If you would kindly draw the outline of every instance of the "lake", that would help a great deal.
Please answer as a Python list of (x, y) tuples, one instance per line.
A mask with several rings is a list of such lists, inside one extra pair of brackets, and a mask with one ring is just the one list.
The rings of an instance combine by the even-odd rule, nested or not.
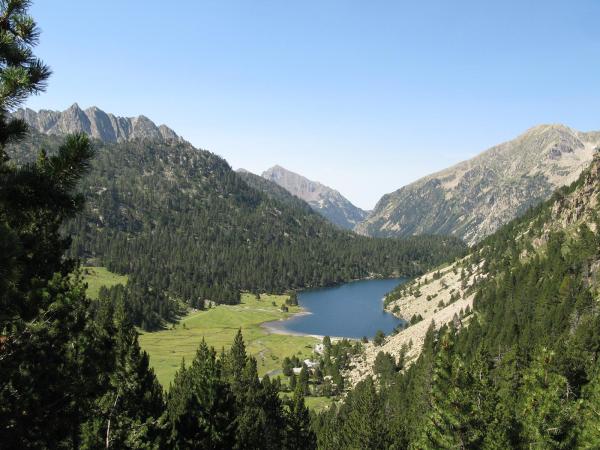
[(271, 322), (265, 325), (271, 328), (283, 332), (354, 338), (360, 338), (364, 336), (372, 338), (378, 329), (388, 334), (403, 321), (383, 310), (383, 298), (385, 294), (407, 280), (398, 278), (396, 279), (379, 279), (355, 281), (332, 287), (315, 289), (303, 291), (298, 294), (299, 303), (309, 314), (298, 315), (284, 321)]

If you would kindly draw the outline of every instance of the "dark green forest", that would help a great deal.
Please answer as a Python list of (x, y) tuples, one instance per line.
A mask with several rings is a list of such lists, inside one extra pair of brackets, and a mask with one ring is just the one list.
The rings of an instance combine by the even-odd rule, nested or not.
[[(394, 275), (413, 276), (462, 253), (465, 247), (458, 239), (435, 236), (423, 236), (400, 240), (368, 238), (341, 230), (326, 221), (305, 203), (264, 179), (261, 185), (251, 177), (235, 173), (223, 159), (207, 151), (196, 149), (188, 144), (163, 141), (138, 141), (108, 144), (97, 141), (92, 143), (96, 154), (78, 187), (85, 195), (86, 205), (83, 212), (65, 226), (65, 233), (73, 237), (69, 255), (118, 273), (131, 275), (126, 293), (119, 289), (112, 296), (126, 296), (133, 322), (148, 330), (160, 327), (164, 320), (176, 317), (182, 303), (201, 309), (205, 299), (223, 303), (239, 303), (240, 291), (281, 293), (291, 289), (328, 285), (372, 275), (389, 276)], [(51, 156), (62, 142), (62, 137), (30, 133), (29, 138), (10, 147), (9, 152), (19, 163), (32, 161), (41, 147)]]

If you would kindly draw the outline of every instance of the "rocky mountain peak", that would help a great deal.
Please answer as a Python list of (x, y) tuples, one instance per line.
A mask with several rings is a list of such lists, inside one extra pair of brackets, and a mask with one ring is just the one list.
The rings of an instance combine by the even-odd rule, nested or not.
[(570, 184), (578, 178), (582, 171), (592, 160), (595, 148), (600, 144), (600, 132), (580, 132), (561, 124), (545, 124), (530, 128), (514, 139), (497, 145), (470, 159), (449, 168), (425, 177), (398, 190), (382, 197), (369, 217), (355, 228), (357, 232), (375, 236), (407, 236), (417, 234), (450, 234), (461, 238), (470, 244), (477, 242), (523, 212), (528, 208), (548, 198), (558, 187)]
[(303, 176), (288, 170), (281, 166), (276, 165), (263, 172), (262, 177), (279, 185), (295, 196), (307, 202), (311, 207), (333, 223), (343, 228), (351, 229), (365, 218), (367, 213), (354, 205), (337, 191), (318, 182), (310, 180)]
[(148, 118), (142, 115), (135, 117), (120, 117), (107, 113), (95, 106), (83, 110), (75, 103), (63, 111), (41, 110), (37, 112), (28, 108), (18, 110), (14, 113), (15, 117), (23, 119), (33, 129), (44, 134), (64, 134), (76, 132), (83, 132), (97, 139), (107, 142), (121, 142), (136, 139), (163, 140), (181, 142), (186, 142), (171, 129), (165, 125), (158, 126)]

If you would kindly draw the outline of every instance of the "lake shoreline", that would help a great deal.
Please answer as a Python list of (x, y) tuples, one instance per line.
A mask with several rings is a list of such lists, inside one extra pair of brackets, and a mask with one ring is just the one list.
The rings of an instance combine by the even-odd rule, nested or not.
[[(263, 322), (260, 326), (266, 331), (271, 334), (295, 336), (311, 337), (322, 341), (324, 339), (325, 335), (312, 334), (288, 330), (283, 329), (276, 326), (275, 324), (286, 321), (290, 319), (295, 317), (308, 315), (314, 314), (309, 311), (301, 311), (296, 313), (291, 314), (291, 317), (274, 321)], [(334, 336), (329, 336), (332, 341), (336, 341), (345, 339), (355, 341), (360, 339), (353, 338)]]
[(378, 278), (354, 280), (330, 287), (309, 288), (299, 292), (299, 303), (300, 311), (294, 313), (285, 318), (260, 324), (262, 328), (271, 334), (311, 337), (322, 340), (325, 335), (337, 339), (349, 339), (355, 341), (361, 340), (365, 336), (370, 339), (380, 330), (390, 334), (396, 327), (398, 319), (391, 314), (382, 307), (385, 295), (393, 289), (396, 285), (408, 281), (403, 277), (398, 278)]

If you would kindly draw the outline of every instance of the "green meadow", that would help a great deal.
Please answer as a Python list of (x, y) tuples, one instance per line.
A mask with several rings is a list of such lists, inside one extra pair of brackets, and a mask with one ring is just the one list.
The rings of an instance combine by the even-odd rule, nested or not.
[[(181, 363), (183, 358), (188, 362), (192, 360), (202, 339), (219, 351), (223, 348), (228, 349), (238, 328), (242, 330), (248, 353), (257, 359), (259, 376), (272, 372), (278, 373), (284, 357), (296, 354), (300, 357), (309, 357), (318, 339), (308, 336), (296, 336), (272, 333), (260, 325), (266, 322), (285, 319), (300, 311), (300, 307), (289, 307), (289, 312), (283, 312), (281, 308), (288, 296), (282, 295), (262, 294), (258, 300), (253, 294), (243, 294), (240, 305), (218, 305), (203, 311), (194, 311), (183, 317), (178, 323), (169, 325), (167, 329), (154, 332), (142, 332), (139, 337), (140, 344), (150, 357), (150, 362), (161, 384), (167, 389)], [(87, 292), (89, 297), (97, 299), (101, 287), (127, 283), (127, 277), (110, 272), (105, 267), (83, 267), (84, 279), (88, 285)], [(320, 409), (327, 402), (317, 397), (307, 401), (312, 408)]]
[(88, 266), (82, 268), (85, 282), (88, 284), (87, 292), (88, 298), (97, 299), (99, 295), (99, 291), (102, 286), (109, 287), (119, 284), (127, 285), (127, 276), (115, 274), (102, 267)]
[[(260, 325), (266, 322), (285, 319), (300, 311), (300, 307), (288, 307), (288, 312), (283, 312), (280, 308), (288, 297), (284, 295), (276, 295), (262, 294), (259, 299), (250, 294), (243, 294), (240, 305), (218, 305), (203, 311), (191, 312), (175, 324), (170, 325), (167, 329), (155, 332), (142, 332), (139, 337), (140, 344), (150, 357), (150, 362), (161, 384), (167, 389), (183, 359), (189, 363), (193, 358), (197, 348), (202, 339), (219, 351), (223, 348), (228, 349), (238, 329), (242, 329), (248, 352), (257, 359), (259, 376), (270, 372), (279, 373), (283, 358), (295, 354), (301, 357), (309, 357), (318, 339), (307, 336), (295, 336), (271, 333)], [(84, 280), (88, 284), (87, 293), (90, 298), (97, 299), (101, 287), (127, 283), (127, 277), (110, 272), (104, 267), (89, 266), (83, 268)], [(306, 404), (311, 410), (322, 411), (331, 405), (333, 399), (322, 397), (305, 397)], [(282, 397), (289, 396), (282, 393)]]
[(248, 353), (257, 359), (259, 376), (280, 369), (284, 357), (296, 354), (302, 357), (311, 356), (314, 345), (320, 340), (307, 336), (294, 336), (271, 333), (260, 325), (265, 322), (288, 318), (293, 314), (300, 311), (300, 307), (289, 307), (289, 312), (282, 312), (281, 308), (288, 296), (262, 294), (258, 300), (252, 294), (243, 294), (240, 305), (219, 305), (203, 311), (192, 312), (167, 329), (155, 332), (142, 333), (139, 338), (141, 346), (150, 355), (150, 361), (161, 384), (167, 389), (181, 363), (183, 357), (188, 364), (193, 358), (202, 339), (219, 351), (223, 348), (228, 349), (238, 329), (242, 330)]

